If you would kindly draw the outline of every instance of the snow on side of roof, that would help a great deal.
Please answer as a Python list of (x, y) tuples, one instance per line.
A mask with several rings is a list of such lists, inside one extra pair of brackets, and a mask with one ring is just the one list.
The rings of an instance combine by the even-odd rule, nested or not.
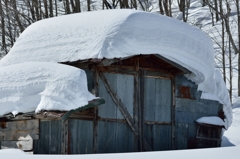
[[(230, 100), (229, 94), (224, 81), (223, 80), (221, 72), (220, 73), (219, 69), (215, 69), (214, 77), (210, 80), (214, 81), (212, 83), (213, 85), (211, 86), (213, 90), (209, 91), (211, 93), (205, 92), (207, 93), (203, 92), (201, 98), (203, 99), (207, 99), (219, 101), (222, 105), (223, 103), (223, 108), (224, 114), (227, 120), (226, 121), (226, 128), (227, 128), (231, 125), (232, 121), (232, 106)], [(202, 86), (201, 83), (198, 88), (198, 89), (203, 90), (205, 89), (200, 87)]]
[[(226, 105), (225, 110), (230, 108), (228, 99), (221, 95), (216, 92), (216, 81), (214, 80), (214, 51), (212, 42), (209, 37), (197, 29), (185, 23), (178, 20), (157, 14), (150, 13), (133, 10), (106, 10), (102, 11), (95, 11), (68, 15), (42, 20), (35, 23), (28, 27), (20, 36), (10, 51), (0, 62), (0, 66), (3, 66), (30, 61), (59, 62), (74, 61), (95, 58), (106, 58), (110, 59), (115, 58), (119, 58), (142, 54), (158, 54), (184, 67), (193, 73), (186, 75), (187, 78), (199, 85), (198, 89), (206, 93), (210, 93), (220, 98), (223, 104)], [(229, 127), (231, 123), (231, 117), (226, 113)], [(228, 96), (227, 90), (223, 95)], [(230, 112), (231, 110), (225, 111)]]
[(215, 116), (210, 116), (212, 117), (202, 117), (196, 120), (197, 123), (210, 124), (212, 125), (225, 126), (225, 125), (224, 121), (220, 118)]
[(7, 113), (12, 113), (15, 115), (22, 111), (23, 113), (33, 111), (38, 112), (42, 110), (68, 110), (75, 109), (82, 106), (86, 105), (91, 100), (95, 98), (92, 94), (88, 92), (86, 75), (84, 71), (70, 66), (53, 63), (41, 62), (29, 62), (27, 63), (18, 64), (2, 67), (0, 67), (0, 116), (1, 116)]

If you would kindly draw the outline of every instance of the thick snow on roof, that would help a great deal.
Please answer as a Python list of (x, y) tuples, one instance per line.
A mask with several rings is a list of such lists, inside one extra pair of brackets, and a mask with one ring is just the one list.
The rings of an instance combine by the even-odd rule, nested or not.
[(68, 110), (75, 109), (82, 106), (86, 105), (91, 100), (95, 98), (92, 94), (88, 92), (86, 75), (84, 71), (74, 67), (54, 63), (40, 62), (29, 62), (27, 63), (18, 64), (2, 67), (0, 67), (0, 116), (1, 116), (7, 113), (12, 113), (15, 115), (21, 112), (29, 112), (33, 111), (38, 112), (42, 110)]
[[(20, 36), (10, 51), (0, 62), (0, 66), (3, 66), (30, 61), (59, 62), (74, 61), (95, 58), (119, 58), (142, 54), (158, 54), (184, 67), (193, 73), (186, 75), (187, 78), (200, 85), (198, 89), (206, 93), (210, 93), (218, 97), (225, 106), (226, 112), (226, 117), (228, 120), (228, 126), (230, 126), (232, 117), (231, 114), (231, 104), (229, 99), (219, 97), (216, 91), (216, 87), (214, 64), (214, 53), (212, 41), (203, 33), (198, 29), (178, 20), (157, 14), (150, 13), (133, 10), (106, 10), (102, 11), (89, 12), (67, 15), (43, 20), (35, 23), (28, 27)], [(228, 92), (224, 91), (224, 96), (228, 96)]]
[[(213, 49), (211, 40), (199, 30), (194, 28), (187, 24), (175, 19), (156, 14), (132, 10), (107, 10), (103, 11), (95, 11), (57, 17), (36, 22), (27, 28), (21, 35), (7, 56), (0, 61), (0, 66), (2, 66), (29, 61), (46, 61), (58, 62), (75, 61), (83, 59), (98, 58), (104, 58), (126, 57), (138, 54), (160, 54), (181, 65), (192, 71), (196, 75), (192, 75), (192, 80), (197, 83), (201, 83), (205, 78), (210, 76), (206, 70), (207, 69), (213, 70), (214, 66), (213, 61)], [(188, 63), (185, 62), (188, 58)]]

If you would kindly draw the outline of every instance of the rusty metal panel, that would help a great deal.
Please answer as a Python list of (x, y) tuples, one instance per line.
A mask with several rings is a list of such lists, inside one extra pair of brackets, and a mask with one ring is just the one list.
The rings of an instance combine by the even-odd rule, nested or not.
[(172, 99), (171, 80), (167, 79), (156, 78), (152, 78), (146, 77), (145, 80), (144, 99), (144, 110), (145, 120), (148, 121), (154, 121), (167, 122), (171, 122), (171, 115)]
[(82, 120), (70, 119), (69, 122), (69, 154), (89, 154), (93, 153), (93, 121)]
[(134, 135), (127, 123), (113, 122), (99, 121), (98, 126), (98, 153), (106, 153), (125, 152), (132, 152), (137, 151), (137, 148), (135, 146), (134, 141)]
[(146, 139), (154, 151), (167, 150), (171, 150), (172, 148), (172, 138), (171, 125), (151, 125), (145, 124), (144, 127), (144, 135)]
[(33, 148), (34, 154), (60, 154), (61, 152), (61, 134), (62, 122), (60, 121), (41, 121), (40, 124), (40, 137), (38, 140), (34, 140), (33, 143)]
[[(111, 86), (117, 94), (119, 96), (126, 107), (131, 116), (133, 117), (133, 110), (134, 90), (134, 78), (132, 75), (118, 74), (104, 73), (105, 76), (109, 82)], [(124, 119), (124, 118), (113, 101), (105, 87), (102, 81), (100, 79), (99, 86), (99, 96), (104, 98), (106, 103), (100, 106), (99, 107), (99, 116), (102, 118)]]

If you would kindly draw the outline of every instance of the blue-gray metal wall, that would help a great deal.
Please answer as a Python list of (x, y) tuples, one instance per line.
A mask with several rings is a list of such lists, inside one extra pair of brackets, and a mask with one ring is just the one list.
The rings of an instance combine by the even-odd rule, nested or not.
[[(175, 122), (175, 143), (176, 149), (187, 149), (188, 147), (188, 140), (191, 138), (195, 138), (196, 136), (197, 129), (195, 121), (196, 120), (201, 117), (206, 116), (218, 116), (218, 112), (222, 109), (222, 105), (219, 102), (210, 100), (200, 99), (201, 95), (201, 91), (197, 91), (197, 85), (196, 85), (183, 76), (176, 76), (175, 80), (176, 82), (175, 86), (176, 88), (176, 93)], [(182, 97), (181, 90), (180, 90), (182, 86), (189, 89), (189, 92), (190, 98), (186, 98)]]
[[(192, 137), (196, 137), (196, 126), (194, 122), (197, 119), (203, 116), (217, 116), (218, 111), (222, 109), (222, 107), (218, 102), (200, 99), (201, 92), (197, 92), (197, 86), (183, 76), (176, 76), (175, 80), (176, 96), (175, 115), (174, 122), (172, 119), (172, 84), (170, 79), (162, 78), (145, 77), (144, 100), (144, 122), (143, 134), (153, 150), (168, 150), (172, 149), (172, 122), (176, 123), (174, 124), (175, 137), (175, 149), (186, 149), (188, 146), (188, 140)], [(98, 153), (131, 152), (138, 151), (138, 141), (128, 124), (123, 120), (124, 118), (113, 101), (101, 80), (99, 80), (99, 96), (104, 98), (106, 103), (98, 107), (98, 116), (99, 116), (97, 137), (98, 145), (97, 149)], [(74, 119), (70, 119), (68, 124), (69, 136), (68, 143), (69, 141), (69, 154), (78, 154), (93, 153), (93, 121)], [(40, 123), (40, 139), (35, 141), (34, 142), (34, 153), (41, 154), (61, 154), (62, 121), (46, 121)], [(103, 73), (124, 104), (132, 117), (134, 119), (134, 79), (133, 75)], [(190, 98), (184, 98), (181, 94), (181, 86), (188, 88), (190, 93)], [(90, 72), (87, 74), (92, 77)], [(90, 89), (92, 86), (90, 83), (89, 85)]]
[[(148, 124), (145, 122), (144, 127), (144, 135), (146, 139), (154, 151), (165, 150), (170, 150), (172, 146), (172, 121), (171, 117), (172, 105), (172, 92), (171, 79), (163, 78), (149, 77), (145, 77), (144, 83), (145, 87), (144, 92), (144, 121), (147, 121), (154, 122), (152, 123), (154, 124)], [(153, 123), (158, 122), (159, 124)], [(164, 125), (162, 124), (160, 123), (164, 123)]]

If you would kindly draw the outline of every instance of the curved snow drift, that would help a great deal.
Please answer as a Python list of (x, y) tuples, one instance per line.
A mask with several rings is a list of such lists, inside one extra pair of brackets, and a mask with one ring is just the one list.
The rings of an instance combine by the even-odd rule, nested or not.
[(186, 68), (193, 73), (186, 75), (187, 78), (199, 85), (199, 90), (208, 93), (213, 94), (219, 98), (227, 110), (225, 114), (228, 121), (228, 126), (230, 126), (232, 118), (231, 109), (231, 104), (228, 96), (228, 92), (223, 92), (225, 97), (222, 100), (216, 93), (216, 81), (212, 79), (215, 77), (214, 62), (214, 53), (212, 41), (203, 33), (199, 30), (187, 24), (175, 19), (156, 14), (132, 10), (104, 10), (106, 11), (88, 12), (52, 18), (36, 22), (30, 26), (24, 31), (8, 54), (0, 62), (0, 66), (4, 66), (29, 61), (60, 62), (73, 61), (95, 58), (118, 58), (131, 56), (141, 54), (158, 54)]
[(75, 109), (82, 106), (86, 105), (91, 100), (95, 98), (92, 94), (88, 92), (86, 75), (84, 71), (70, 66), (53, 63), (45, 62), (29, 62), (25, 63), (19, 64), (2, 67), (0, 67), (0, 116), (1, 116), (7, 113), (12, 113), (15, 115), (21, 112), (29, 112), (33, 111), (38, 112), (42, 110), (68, 110)]

